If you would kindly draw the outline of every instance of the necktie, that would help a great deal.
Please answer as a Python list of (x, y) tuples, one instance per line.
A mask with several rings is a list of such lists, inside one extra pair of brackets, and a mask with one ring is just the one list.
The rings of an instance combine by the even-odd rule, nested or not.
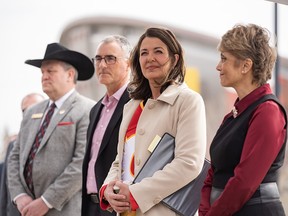
[(24, 174), (25, 180), (27, 184), (29, 189), (34, 196), (34, 189), (33, 185), (32, 174), (33, 160), (44, 135), (47, 128), (50, 122), (52, 116), (54, 112), (55, 107), (56, 107), (55, 103), (52, 103), (49, 108), (48, 112), (47, 112), (43, 122), (35, 138), (35, 140), (30, 151), (28, 158), (26, 162), (24, 170)]

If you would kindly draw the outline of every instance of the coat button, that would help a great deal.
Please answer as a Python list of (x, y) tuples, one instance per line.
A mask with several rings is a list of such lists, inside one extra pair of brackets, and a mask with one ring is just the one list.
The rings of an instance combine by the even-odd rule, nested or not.
[(161, 199), (162, 198), (155, 198), (153, 202), (155, 204), (156, 204), (160, 203)]
[(150, 103), (148, 106), (149, 109), (153, 109), (155, 107), (155, 103)]
[(141, 163), (141, 160), (140, 159), (136, 159), (136, 164), (138, 167)]
[(145, 133), (145, 130), (143, 129), (139, 129), (138, 132), (141, 136), (142, 135)]

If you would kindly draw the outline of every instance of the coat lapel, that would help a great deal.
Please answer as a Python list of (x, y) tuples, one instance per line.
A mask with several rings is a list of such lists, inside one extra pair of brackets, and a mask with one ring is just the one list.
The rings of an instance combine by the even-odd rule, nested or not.
[(58, 124), (70, 111), (73, 108), (76, 97), (78, 93), (75, 91), (71, 96), (67, 98), (67, 99), (63, 104), (57, 111), (57, 112), (53, 117), (50, 122), (50, 123), (47, 128), (38, 150), (39, 151), (47, 144), (47, 140), (48, 140), (52, 133), (56, 128)]
[(41, 122), (42, 122), (42, 118), (48, 106), (49, 102), (49, 100), (46, 100), (46, 101), (39, 103), (39, 106), (38, 104), (30, 115), (30, 113), (28, 114), (30, 119), (28, 127), (29, 127), (29, 137), (25, 143), (24, 154), (23, 152), (24, 156), (23, 158), (26, 160), (29, 154), (36, 137), (37, 134), (40, 128)]
[(101, 153), (105, 147), (109, 142), (112, 131), (113, 131), (117, 124), (120, 120), (123, 114), (123, 107), (126, 102), (130, 99), (129, 96), (129, 94), (127, 90), (125, 90), (121, 97), (113, 114), (111, 117), (111, 119), (108, 124), (104, 134), (102, 142), (99, 150), (99, 154), (101, 154)]
[(97, 103), (95, 106), (95, 107), (90, 120), (90, 123), (87, 134), (87, 142), (88, 142), (90, 146), (88, 146), (89, 149), (90, 147), (91, 146), (94, 133), (96, 126), (98, 122), (101, 111), (103, 107), (102, 102), (103, 98), (101, 98)]

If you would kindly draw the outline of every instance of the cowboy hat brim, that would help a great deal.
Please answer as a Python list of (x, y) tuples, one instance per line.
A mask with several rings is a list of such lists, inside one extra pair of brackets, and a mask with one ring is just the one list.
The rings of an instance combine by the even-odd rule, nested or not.
[(72, 65), (77, 69), (78, 73), (78, 80), (87, 80), (91, 78), (93, 76), (94, 72), (94, 66), (91, 60), (86, 56), (78, 52), (66, 49), (67, 50), (63, 50), (52, 52), (50, 54), (46, 52), (45, 57), (42, 59), (38, 59), (26, 60), (25, 63), (36, 67), (41, 68), (42, 63), (43, 61), (52, 60), (57, 60), (62, 61), (68, 63)]

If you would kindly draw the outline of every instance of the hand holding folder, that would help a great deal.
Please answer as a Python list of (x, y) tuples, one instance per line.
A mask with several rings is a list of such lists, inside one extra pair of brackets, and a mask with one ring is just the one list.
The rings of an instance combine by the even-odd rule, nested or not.
[[(210, 163), (206, 158), (201, 172), (196, 179), (189, 183), (185, 186), (162, 200), (161, 203), (176, 212), (177, 214), (185, 216), (193, 216), (196, 212), (199, 206), (200, 202), (200, 198), (201, 190), (209, 168), (210, 167)], [(142, 168), (138, 174), (135, 178), (133, 182), (134, 183), (140, 182), (143, 178), (147, 177), (151, 177), (157, 170), (163, 169), (166, 164), (171, 162), (174, 157), (175, 141), (174, 137), (167, 133), (165, 133), (162, 137)]]

